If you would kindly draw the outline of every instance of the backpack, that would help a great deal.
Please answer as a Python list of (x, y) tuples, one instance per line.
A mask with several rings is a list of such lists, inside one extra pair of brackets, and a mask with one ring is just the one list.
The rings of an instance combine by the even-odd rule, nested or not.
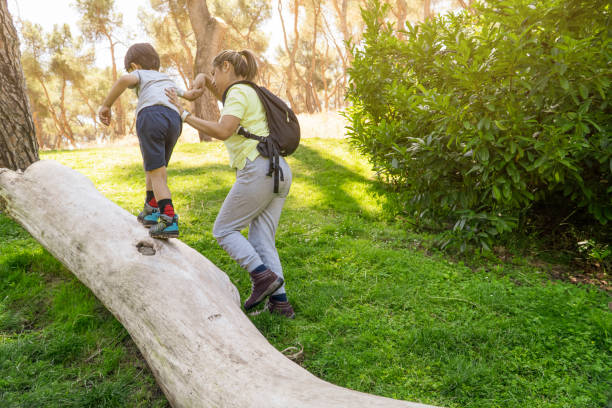
[(243, 80), (231, 84), (223, 93), (222, 101), (224, 104), (228, 92), (231, 87), (238, 84), (246, 84), (252, 87), (256, 92), (265, 109), (268, 126), (270, 132), (268, 136), (264, 137), (252, 134), (246, 129), (239, 125), (237, 133), (247, 138), (259, 141), (257, 149), (262, 156), (269, 159), (270, 166), (267, 175), (274, 178), (274, 193), (278, 193), (279, 183), (279, 178), (284, 182), (284, 176), (282, 170), (279, 165), (279, 156), (287, 156), (293, 153), (297, 149), (300, 139), (300, 128), (299, 123), (295, 114), (287, 105), (284, 101), (267, 89), (259, 86), (250, 81)]

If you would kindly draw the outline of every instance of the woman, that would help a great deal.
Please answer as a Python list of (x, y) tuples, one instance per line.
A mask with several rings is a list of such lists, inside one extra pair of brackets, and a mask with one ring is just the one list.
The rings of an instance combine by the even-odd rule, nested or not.
[[(252, 293), (244, 304), (245, 310), (251, 310), (269, 296), (265, 309), (289, 318), (295, 318), (294, 311), (287, 298), (282, 268), (275, 244), (275, 235), (283, 206), (291, 185), (292, 173), (284, 158), (279, 158), (284, 180), (280, 182), (278, 193), (273, 193), (272, 178), (267, 176), (270, 161), (260, 155), (257, 149), (258, 141), (246, 138), (236, 133), (239, 125), (259, 136), (267, 136), (269, 132), (264, 108), (255, 90), (247, 84), (234, 84), (239, 81), (246, 80), (252, 81), (258, 72), (254, 55), (247, 50), (239, 51), (226, 50), (217, 55), (213, 61), (212, 75), (198, 74), (193, 87), (202, 91), (205, 85), (220, 101), (227, 89), (225, 101), (219, 122), (209, 121), (198, 118), (183, 110), (173, 89), (166, 90), (171, 101), (178, 107), (185, 122), (211, 136), (224, 142), (229, 154), (230, 166), (236, 169), (236, 181), (225, 199), (214, 224), (213, 235), (224, 250), (249, 273), (252, 284)], [(249, 226), (248, 240), (239, 232)]]

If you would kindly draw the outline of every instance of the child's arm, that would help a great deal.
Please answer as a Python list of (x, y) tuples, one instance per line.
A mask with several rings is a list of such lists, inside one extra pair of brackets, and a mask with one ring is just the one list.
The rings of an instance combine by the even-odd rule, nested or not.
[(181, 95), (178, 96), (182, 96), (181, 97), (190, 101), (193, 101), (201, 96), (203, 92), (203, 88), (190, 88), (190, 89), (186, 91)]
[(207, 134), (219, 140), (226, 140), (234, 133), (240, 124), (240, 119), (231, 115), (226, 115), (222, 116), (219, 122), (204, 120), (196, 117), (183, 109), (179, 101), (175, 90), (171, 88), (165, 90), (166, 94), (171, 102), (177, 107), (184, 121), (196, 129), (204, 131)]
[(101, 122), (107, 126), (110, 125), (111, 117), (111, 112), (110, 108), (118, 97), (124, 92), (126, 88), (131, 87), (137, 85), (139, 81), (139, 77), (135, 74), (127, 74), (122, 76), (115, 82), (101, 106), (98, 112), (98, 115)]
[(199, 73), (196, 77), (190, 89), (186, 91), (181, 96), (185, 99), (192, 101), (200, 97), (206, 86), (216, 97), (216, 91), (212, 87), (212, 79), (208, 74)]

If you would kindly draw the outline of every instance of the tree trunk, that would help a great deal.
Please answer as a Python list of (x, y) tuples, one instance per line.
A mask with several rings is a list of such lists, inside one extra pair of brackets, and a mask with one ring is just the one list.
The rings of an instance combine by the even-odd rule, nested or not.
[(0, 0), (0, 89), (2, 89), (2, 96), (0, 100), (0, 167), (24, 170), (32, 163), (38, 160), (38, 145), (35, 135), (35, 127), (32, 119), (30, 106), (27, 96), (20, 55), (18, 37), (8, 9), (6, 0)]
[(431, 0), (424, 0), (423, 6), (424, 14), (424, 21), (426, 21), (432, 17), (431, 2)]
[(65, 99), (65, 93), (67, 84), (65, 79), (62, 79), (62, 87), (60, 97), (60, 113), (63, 126), (66, 132), (66, 135), (73, 147), (76, 147), (76, 141), (75, 141), (71, 126), (68, 119), (66, 114)]
[[(212, 61), (215, 55), (220, 51), (223, 44), (223, 40), (227, 27), (223, 21), (212, 16), (209, 11), (207, 5), (206, 0), (187, 0), (187, 6), (189, 13), (189, 18), (196, 37), (197, 48), (194, 69), (194, 77), (199, 73), (210, 73), (212, 70)], [(204, 94), (194, 102), (196, 116), (200, 117), (207, 120), (217, 121), (219, 118), (219, 110), (216, 98), (206, 89)], [(209, 141), (213, 139), (210, 136), (199, 130), (200, 141)]]
[(47, 104), (47, 108), (52, 119), (55, 127), (57, 131), (55, 147), (57, 149), (61, 143), (61, 139), (65, 133), (64, 127), (60, 121), (57, 113), (54, 107), (52, 102), (47, 88), (45, 84), (45, 80), (40, 77), (36, 77), (41, 86), (44, 92), (46, 98)]
[(286, 70), (287, 80), (286, 91), (286, 95), (292, 109), (295, 113), (299, 113), (300, 110), (293, 96), (294, 82), (293, 74), (295, 70), (295, 56), (297, 49), (297, 45), (299, 42), (298, 21), (299, 7), (299, 0), (294, 0), (294, 42), (291, 48), (289, 46), (288, 39), (283, 16), (282, 7), (282, 0), (278, 0), (278, 10), (280, 18), (285, 48), (286, 51), (289, 56), (289, 64)]
[[(185, 68), (186, 71), (190, 73), (194, 71), (193, 62), (194, 60), (191, 48), (188, 44), (187, 41), (188, 34), (185, 31), (181, 23), (180, 24), (178, 13), (183, 10), (183, 6), (178, 5), (176, 2), (169, 2), (168, 5), (170, 11), (169, 15), (173, 22), (176, 30), (179, 35), (182, 47), (187, 56), (186, 61), (187, 66)], [(181, 69), (181, 64), (177, 61), (175, 65)], [(185, 85), (189, 87), (192, 82), (188, 80)]]
[(32, 112), (32, 118), (35, 128), (35, 135), (39, 148), (40, 148), (44, 149), (45, 145), (45, 141), (43, 137), (43, 132), (38, 113), (34, 110)]
[(398, 32), (406, 29), (406, 21), (408, 14), (408, 5), (406, 0), (396, 0), (396, 7), (394, 11), (395, 16), (397, 19), (397, 23), (396, 30), (398, 33), (398, 37), (403, 39), (406, 35), (402, 34)]
[(312, 103), (314, 112), (321, 112), (322, 110), (321, 104), (318, 96), (314, 82), (314, 74), (316, 69), (317, 45), (318, 34), (319, 20), (319, 16), (321, 12), (321, 0), (319, 0), (315, 5), (315, 0), (312, 1), (314, 12), (313, 21), (314, 19), (313, 36), (311, 52), (312, 53), (311, 58), (308, 76), (308, 88), (312, 96)]
[[(21, 174), (5, 169), (0, 169), (0, 205), (51, 253), (80, 279), (126, 328), (147, 361), (161, 388), (173, 407), (282, 408), (426, 407), (425, 405), (379, 397), (342, 388), (319, 379), (291, 361), (269, 344), (240, 308), (238, 292), (225, 273), (198, 252), (176, 239), (165, 241), (152, 239), (134, 216), (105, 198), (84, 175), (52, 161), (38, 161)], [(70, 222), (65, 221), (65, 213), (71, 214)], [(49, 199), (58, 205), (48, 206)]]
[[(115, 137), (120, 136), (120, 137), (125, 136), (125, 111), (123, 107), (122, 98), (121, 94), (117, 99), (114, 104), (115, 114)], [(103, 32), (108, 41), (110, 49), (112, 65), (112, 72), (113, 84), (117, 81), (118, 77), (118, 73), (115, 58), (115, 47), (116, 43), (113, 42), (111, 34), (107, 32)]]

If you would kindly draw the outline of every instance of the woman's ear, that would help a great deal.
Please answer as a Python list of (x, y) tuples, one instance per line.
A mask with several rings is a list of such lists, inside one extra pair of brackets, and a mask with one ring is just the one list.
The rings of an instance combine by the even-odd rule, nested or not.
[(233, 68), (232, 64), (228, 61), (227, 60), (223, 62), (222, 70), (225, 72), (229, 72), (231, 67), (232, 68)]

